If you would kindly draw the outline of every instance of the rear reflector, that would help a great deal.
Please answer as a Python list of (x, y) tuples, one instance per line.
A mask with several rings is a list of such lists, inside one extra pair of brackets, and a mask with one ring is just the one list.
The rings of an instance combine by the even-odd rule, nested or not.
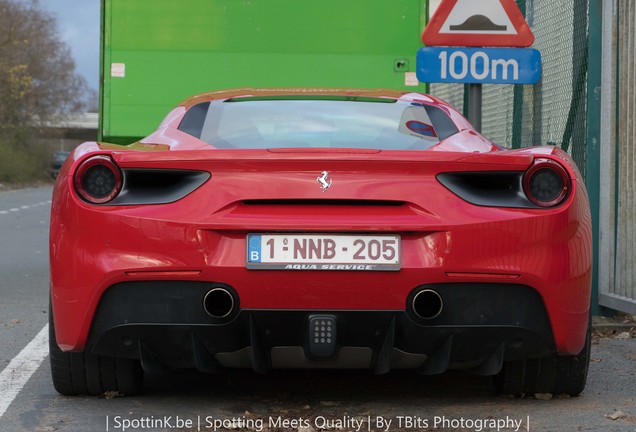
[(195, 277), (201, 274), (201, 270), (196, 270), (194, 271), (134, 271), (126, 272), (126, 276), (131, 277), (138, 277), (142, 278), (147, 277)]

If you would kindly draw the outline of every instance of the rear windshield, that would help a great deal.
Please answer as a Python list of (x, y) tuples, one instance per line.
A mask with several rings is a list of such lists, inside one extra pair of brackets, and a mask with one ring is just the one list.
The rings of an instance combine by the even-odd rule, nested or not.
[(388, 99), (338, 100), (298, 100), (263, 98), (240, 98), (201, 103), (190, 108), (182, 120), (179, 129), (217, 148), (226, 149), (313, 148), (351, 148), (409, 150), (426, 150), (459, 130), (443, 110), (436, 106)]

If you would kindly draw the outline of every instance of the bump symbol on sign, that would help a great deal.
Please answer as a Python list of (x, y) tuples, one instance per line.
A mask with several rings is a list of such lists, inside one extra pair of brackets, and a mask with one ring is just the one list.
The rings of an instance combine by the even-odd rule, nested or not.
[(466, 20), (463, 24), (459, 25), (450, 25), (449, 27), (451, 31), (507, 31), (508, 27), (507, 25), (498, 25), (494, 23), (487, 17), (483, 15), (473, 15)]
[(516, 30), (504, 8), (499, 0), (484, 0), (477, 2), (473, 0), (457, 0), (457, 2), (450, 12), (447, 18), (441, 27), (440, 33), (484, 34), (502, 33), (505, 34), (517, 34)]

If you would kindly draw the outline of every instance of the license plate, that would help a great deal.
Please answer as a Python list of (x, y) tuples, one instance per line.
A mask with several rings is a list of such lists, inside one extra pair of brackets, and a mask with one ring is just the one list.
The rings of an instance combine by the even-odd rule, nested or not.
[(396, 271), (401, 269), (401, 238), (397, 235), (347, 235), (313, 234), (248, 234), (247, 239), (247, 269), (295, 270), (335, 270), (364, 271)]

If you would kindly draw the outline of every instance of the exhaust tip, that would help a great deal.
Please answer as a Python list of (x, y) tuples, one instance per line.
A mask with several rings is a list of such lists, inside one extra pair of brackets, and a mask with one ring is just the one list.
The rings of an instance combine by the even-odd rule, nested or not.
[(235, 308), (235, 300), (233, 295), (226, 288), (216, 287), (207, 292), (203, 300), (203, 308), (208, 315), (214, 318), (220, 319), (229, 317), (233, 312)]
[(431, 320), (438, 317), (441, 313), (444, 307), (442, 298), (438, 292), (430, 289), (424, 289), (419, 292), (413, 297), (412, 304), (412, 309), (416, 316), (425, 320)]

